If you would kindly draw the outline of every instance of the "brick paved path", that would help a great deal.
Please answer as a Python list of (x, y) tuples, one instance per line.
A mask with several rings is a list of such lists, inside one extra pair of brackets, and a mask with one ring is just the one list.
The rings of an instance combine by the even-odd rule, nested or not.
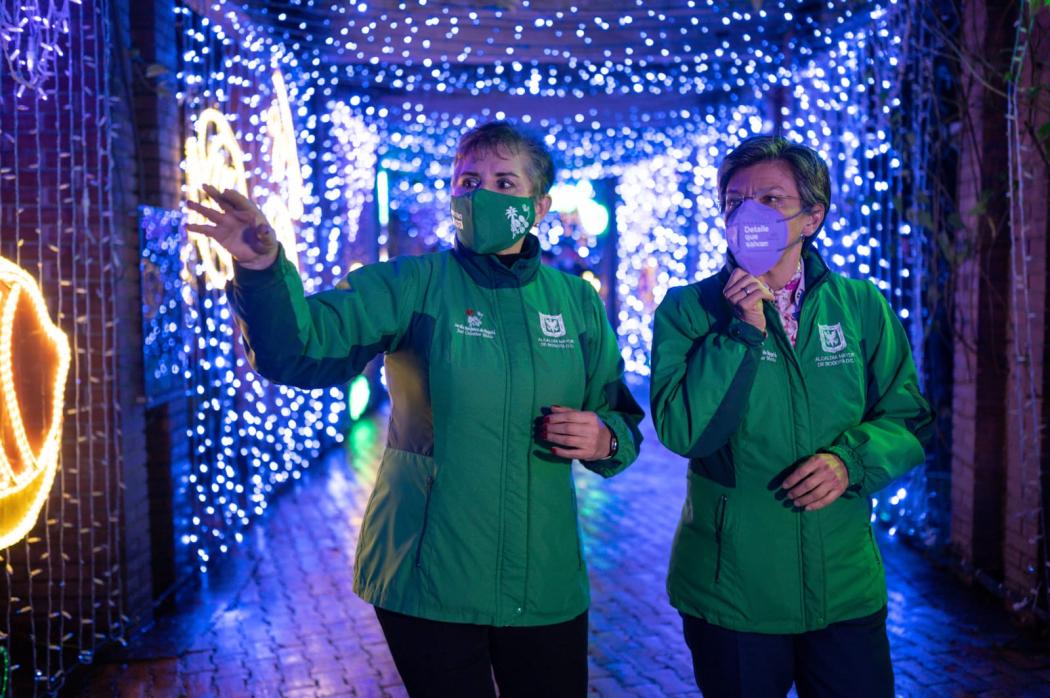
[[(365, 503), (375, 476), (383, 439), (381, 418), (358, 423), (350, 437), (350, 459), (334, 454), (276, 502), (264, 520), (254, 527), (242, 546), (210, 572), (204, 586), (183, 592), (177, 611), (134, 640), (124, 655), (72, 679), (69, 696), (353, 696), (405, 696), (371, 608), (351, 593), (352, 556)], [(642, 459), (626, 472), (608, 481), (578, 469), (579, 500), (593, 590), (590, 650), (591, 694), (603, 696), (698, 696), (676, 613), (665, 603), (664, 578), (671, 540), (684, 493), (684, 464), (659, 446), (648, 421)], [(900, 696), (1050, 696), (1050, 653), (1024, 644), (996, 607), (932, 568), (897, 540), (882, 540), (890, 588), (890, 634)]]

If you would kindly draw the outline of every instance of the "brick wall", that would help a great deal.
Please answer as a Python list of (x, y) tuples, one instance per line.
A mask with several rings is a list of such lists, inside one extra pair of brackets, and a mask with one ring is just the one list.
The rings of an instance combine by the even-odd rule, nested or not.
[[(1041, 559), (1040, 529), (1041, 525), (1040, 494), (1045, 430), (1043, 378), (1047, 320), (1046, 311), (1048, 202), (1050, 198), (1050, 177), (1044, 152), (1035, 138), (1035, 128), (1050, 122), (1050, 97), (1046, 87), (1050, 81), (1050, 11), (1049, 7), (1038, 14), (1035, 29), (1028, 37), (1029, 46), (1017, 89), (1019, 96), (1019, 161), (1013, 165), (1019, 173), (1020, 188), (1013, 197), (1012, 260), (1010, 373), (1007, 391), (1007, 430), (1004, 559), (1006, 587), (1019, 594), (1029, 595), (1038, 583), (1037, 570), (1047, 562)], [(1044, 86), (1040, 92), (1030, 93), (1037, 86)]]
[[(957, 242), (966, 260), (957, 271), (955, 308), (956, 339), (954, 369), (952, 498), (952, 542), (963, 559), (996, 576), (1002, 575), (1001, 535), (1002, 529), (1000, 500), (988, 494), (1002, 492), (1007, 365), (1006, 350), (1007, 300), (999, 290), (1009, 275), (1008, 202), (1003, 174), (1007, 171), (1005, 99), (985, 87), (982, 77), (963, 71), (961, 83), (967, 112), (962, 119), (958, 204), (965, 217), (965, 238)], [(983, 1), (967, 3), (963, 24), (963, 40), (968, 49), (997, 59), (996, 71), (1006, 73), (1009, 56), (1003, 52), (1013, 41), (1006, 25), (989, 21), (994, 13)], [(985, 200), (984, 213), (977, 213), (980, 200)]]
[[(182, 120), (175, 94), (175, 75), (177, 68), (177, 32), (173, 0), (141, 0), (130, 4), (130, 21), (133, 52), (128, 58), (133, 76), (133, 100), (140, 175), (137, 184), (140, 204), (173, 210), (180, 206), (182, 174), (180, 169)], [(136, 522), (129, 519), (129, 527), (138, 524), (149, 533), (149, 553), (142, 560), (150, 569), (150, 584), (143, 585), (143, 593), (149, 595), (151, 601), (161, 598), (175, 586), (188, 569), (187, 561), (179, 557), (184, 551), (176, 544), (174, 520), (180, 472), (186, 469), (188, 444), (185, 436), (188, 425), (187, 400), (177, 399), (147, 409), (148, 473), (135, 497), (142, 503)]]
[[(1016, 4), (979, 1), (964, 3), (963, 53), (989, 61), (986, 70), (964, 62), (961, 73), (965, 109), (960, 136), (959, 208), (967, 226), (967, 234), (957, 242), (967, 258), (957, 273), (952, 472), (952, 544), (962, 560), (999, 581), (1016, 597), (1032, 597), (1042, 559), (1039, 545), (1041, 469), (1045, 471), (1043, 399), (1043, 359), (1046, 353), (1047, 235), (1050, 173), (1031, 133), (1024, 133), (1014, 168), (1023, 172), (1020, 191), (1010, 196), (1009, 118), (1003, 77), (1008, 73), (1015, 36)], [(1046, 95), (1030, 98), (1028, 87), (1048, 83), (1047, 59), (1030, 49), (1017, 89), (1022, 98), (1021, 130), (1050, 121), (1050, 107)], [(1050, 40), (1050, 11), (1044, 9), (1030, 41), (1033, 47)]]

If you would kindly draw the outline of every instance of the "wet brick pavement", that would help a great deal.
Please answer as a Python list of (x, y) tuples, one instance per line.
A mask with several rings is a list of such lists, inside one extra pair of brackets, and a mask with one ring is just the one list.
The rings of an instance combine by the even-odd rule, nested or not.
[[(333, 454), (275, 502), (267, 516), (253, 527), (242, 546), (216, 565), (202, 585), (182, 592), (175, 613), (162, 619), (110, 661), (73, 675), (65, 696), (287, 696), (406, 696), (371, 608), (351, 593), (351, 567), (358, 529), (381, 452), (384, 417), (359, 423), (350, 435), (348, 453)], [(625, 473), (606, 481), (579, 468), (576, 475), (593, 592), (590, 646), (590, 688), (592, 696), (697, 696), (677, 614), (667, 605), (663, 581), (672, 537), (684, 493), (684, 463), (658, 445), (648, 421), (642, 459)], [(881, 539), (890, 586), (889, 628), (900, 696), (1050, 696), (1050, 653), (1023, 641), (994, 602), (960, 586), (897, 540)]]

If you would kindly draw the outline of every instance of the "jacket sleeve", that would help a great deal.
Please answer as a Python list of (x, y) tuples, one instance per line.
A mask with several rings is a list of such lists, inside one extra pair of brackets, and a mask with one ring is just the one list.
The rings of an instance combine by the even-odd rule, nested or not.
[(924, 460), (923, 444), (930, 438), (933, 420), (932, 411), (918, 389), (917, 373), (905, 331), (886, 301), (874, 286), (870, 286), (866, 323), (866, 345), (873, 347), (866, 358), (867, 380), (865, 414), (860, 424), (845, 431), (828, 447), (821, 450), (837, 455), (846, 465), (850, 485), (846, 495), (870, 496)]
[(407, 258), (365, 266), (349, 274), (337, 289), (306, 296), (298, 274), (281, 249), (276, 263), (264, 270), (251, 270), (235, 265), (234, 278), (227, 291), (240, 328), (250, 364), (263, 376), (276, 382), (303, 388), (320, 388), (344, 383), (361, 372), (375, 355), (396, 346), (408, 328), (418, 293), (419, 259)]
[(618, 452), (611, 458), (594, 461), (581, 461), (585, 467), (605, 477), (611, 477), (628, 467), (637, 457), (643, 437), (638, 427), (645, 414), (631, 394), (624, 380), (624, 365), (615, 334), (611, 326), (602, 300), (588, 283), (585, 288), (589, 328), (584, 345), (586, 373), (586, 383), (583, 410), (595, 412), (613, 433), (618, 441)]
[(689, 458), (701, 458), (711, 455), (727, 443), (740, 424), (757, 372), (765, 336), (759, 329), (725, 312), (724, 317), (717, 320), (710, 307), (721, 301), (721, 295), (705, 302), (699, 285), (672, 288), (656, 311), (652, 346), (651, 411), (657, 434), (663, 444), (676, 453)]

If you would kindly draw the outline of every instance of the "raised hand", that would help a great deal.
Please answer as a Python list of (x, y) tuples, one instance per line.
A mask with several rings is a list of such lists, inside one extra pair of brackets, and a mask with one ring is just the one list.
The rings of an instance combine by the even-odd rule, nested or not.
[(740, 268), (736, 268), (732, 273), (723, 291), (723, 295), (732, 306), (736, 315), (746, 322), (765, 332), (766, 324), (762, 303), (763, 300), (774, 301), (773, 293), (765, 282)]
[(207, 219), (211, 224), (187, 223), (187, 230), (209, 236), (227, 250), (238, 264), (249, 269), (264, 269), (272, 265), (277, 257), (279, 248), (275, 232), (260, 209), (245, 196), (232, 189), (221, 191), (210, 185), (203, 185), (203, 192), (219, 206), (219, 210), (191, 201), (186, 202), (187, 207)]

